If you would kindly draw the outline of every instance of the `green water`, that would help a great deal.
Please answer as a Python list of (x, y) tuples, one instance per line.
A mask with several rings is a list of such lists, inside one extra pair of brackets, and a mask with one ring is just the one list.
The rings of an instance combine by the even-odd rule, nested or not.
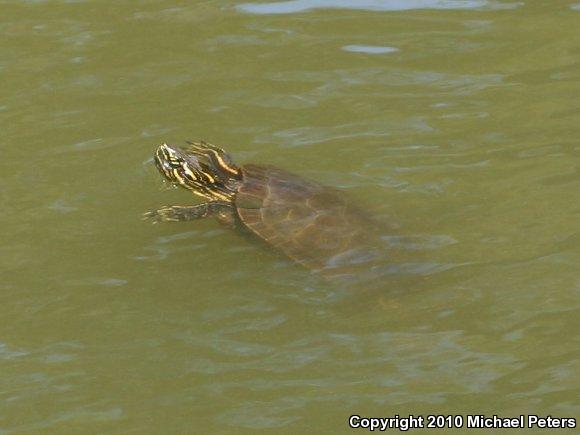
[[(414, 414), (495, 414), (510, 417), (525, 413), (580, 418), (580, 225), (580, 3), (572, 1), (290, 1), (277, 4), (246, 4), (230, 1), (18, 1), (0, 0), (0, 205), (0, 433), (347, 433), (350, 414), (380, 417)], [(140, 213), (168, 204), (187, 204), (192, 198), (185, 192), (165, 189), (150, 159), (159, 142), (179, 143), (187, 139), (203, 139), (226, 146), (237, 162), (270, 163), (345, 190), (371, 211), (417, 241), (417, 259), (437, 266), (413, 279), (385, 281), (380, 292), (348, 294), (320, 280), (270, 250), (211, 221), (156, 225), (140, 221)]]

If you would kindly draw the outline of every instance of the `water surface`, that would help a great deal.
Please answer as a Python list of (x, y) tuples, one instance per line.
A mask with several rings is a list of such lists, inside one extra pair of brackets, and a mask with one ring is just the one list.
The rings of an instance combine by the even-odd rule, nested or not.
[[(349, 415), (385, 416), (416, 414), (532, 414), (580, 418), (579, 315), (580, 43), (578, 2), (564, 1), (402, 1), (162, 2), (1, 2), (0, 45), (2, 156), (0, 275), (0, 433), (256, 433), (346, 433)], [(316, 278), (265, 247), (209, 221), (158, 226), (139, 221), (142, 212), (167, 204), (187, 204), (194, 200), (185, 192), (165, 189), (150, 159), (160, 141), (179, 143), (187, 139), (204, 139), (226, 146), (237, 162), (272, 163), (340, 189), (415, 242), (417, 261), (434, 265), (410, 278), (386, 280), (380, 291), (348, 293)]]

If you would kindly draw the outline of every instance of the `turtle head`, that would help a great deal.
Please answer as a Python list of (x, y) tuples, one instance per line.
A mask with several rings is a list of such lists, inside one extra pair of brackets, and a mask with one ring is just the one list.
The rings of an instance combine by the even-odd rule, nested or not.
[(154, 159), (157, 168), (167, 181), (190, 190), (195, 194), (211, 200), (231, 200), (236, 191), (237, 184), (241, 179), (240, 169), (234, 164), (228, 154), (220, 148), (204, 142), (189, 142), (187, 147), (182, 148), (164, 143), (157, 148)]

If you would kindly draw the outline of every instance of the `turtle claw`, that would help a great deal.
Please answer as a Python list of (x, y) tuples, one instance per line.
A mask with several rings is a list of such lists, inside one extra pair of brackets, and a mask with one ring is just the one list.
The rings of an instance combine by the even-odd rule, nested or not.
[(206, 217), (208, 214), (208, 204), (204, 203), (196, 206), (165, 206), (157, 210), (144, 213), (142, 218), (145, 220), (152, 220), (152, 223), (185, 221)]
[(152, 224), (157, 224), (164, 221), (164, 216), (156, 210), (154, 211), (150, 211), (142, 214), (141, 219), (141, 220), (146, 221), (151, 221)]

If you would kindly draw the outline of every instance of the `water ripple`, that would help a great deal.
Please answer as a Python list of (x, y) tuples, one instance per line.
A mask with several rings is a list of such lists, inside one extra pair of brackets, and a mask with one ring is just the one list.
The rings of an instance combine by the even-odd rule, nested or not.
[(292, 0), (288, 1), (267, 3), (247, 3), (236, 6), (238, 9), (246, 13), (261, 14), (287, 14), (308, 11), (318, 9), (351, 9), (373, 11), (400, 11), (420, 9), (464, 10), (467, 9), (512, 9), (518, 7), (521, 3), (502, 3), (486, 0), (355, 0)]
[(399, 49), (395, 47), (385, 46), (380, 46), (358, 45), (346, 45), (341, 48), (345, 51), (358, 53), (375, 54), (382, 54), (393, 53), (399, 51)]

